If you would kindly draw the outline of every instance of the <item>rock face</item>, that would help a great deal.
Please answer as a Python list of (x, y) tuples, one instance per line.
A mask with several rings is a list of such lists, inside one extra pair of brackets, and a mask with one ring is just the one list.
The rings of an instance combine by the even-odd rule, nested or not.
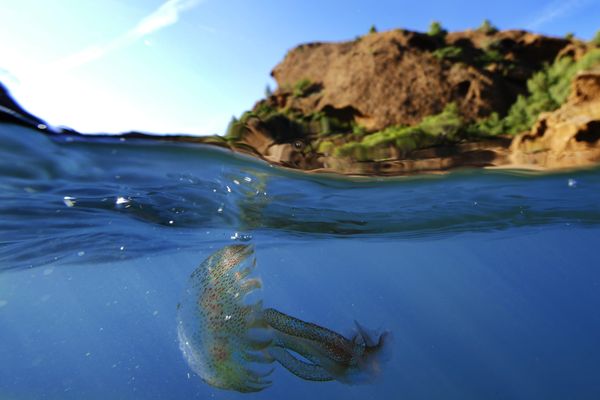
[(510, 148), (510, 161), (513, 165), (520, 166), (548, 168), (553, 169), (597, 164), (600, 160), (600, 70), (591, 70), (579, 74), (574, 78), (571, 96), (566, 103), (556, 111), (542, 114), (530, 132), (526, 132), (516, 137), (513, 141)]
[[(348, 143), (366, 143), (362, 136), (394, 126), (415, 126), (433, 115), (439, 115), (450, 104), (454, 104), (465, 126), (473, 126), (495, 113), (503, 117), (521, 94), (528, 95), (528, 80), (547, 65), (567, 56), (579, 61), (591, 48), (579, 40), (548, 37), (520, 30), (496, 31), (471, 30), (434, 36), (403, 30), (372, 33), (348, 42), (304, 44), (292, 49), (271, 73), (279, 85), (275, 92), (255, 105), (252, 118), (245, 120), (245, 133), (239, 136), (241, 142), (254, 148), (268, 161), (298, 169), (348, 173), (389, 175), (442, 170), (463, 166), (490, 167), (562, 168), (598, 162), (598, 83), (596, 71), (577, 75), (571, 97), (563, 107), (551, 113), (543, 113), (531, 132), (525, 132), (514, 138), (507, 136), (484, 137), (466, 136), (453, 142), (444, 140), (406, 152), (392, 142), (378, 146), (376, 155), (359, 156), (320, 150), (323, 142), (338, 149)], [(318, 127), (322, 120), (338, 123), (337, 131)], [(357, 134), (354, 130), (358, 125), (363, 131)]]
[[(475, 31), (451, 33), (445, 39), (426, 34), (402, 30), (395, 30), (381, 33), (372, 33), (350, 42), (334, 43), (316, 43), (301, 45), (290, 51), (282, 62), (273, 69), (272, 75), (279, 85), (274, 97), (276, 107), (297, 109), (305, 114), (323, 112), (343, 120), (351, 120), (371, 131), (380, 130), (391, 125), (414, 125), (426, 116), (440, 113), (446, 104), (453, 102), (457, 104), (461, 115), (468, 120), (476, 120), (493, 112), (504, 114), (519, 94), (526, 90), (526, 80), (545, 62), (550, 62), (572, 42), (564, 39), (551, 38), (522, 31), (505, 31), (488, 34)], [(303, 81), (309, 83), (306, 91), (299, 96), (293, 94), (295, 85)]]

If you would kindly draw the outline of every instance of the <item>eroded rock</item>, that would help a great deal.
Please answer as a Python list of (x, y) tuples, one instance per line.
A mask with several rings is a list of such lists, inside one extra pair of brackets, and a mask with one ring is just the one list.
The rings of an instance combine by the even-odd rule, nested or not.
[(600, 160), (600, 70), (593, 70), (578, 74), (574, 79), (571, 94), (567, 102), (555, 111), (541, 114), (531, 131), (520, 134), (513, 141), (510, 148), (510, 160), (511, 164), (524, 167), (533, 166), (552, 169), (585, 166), (597, 164)]

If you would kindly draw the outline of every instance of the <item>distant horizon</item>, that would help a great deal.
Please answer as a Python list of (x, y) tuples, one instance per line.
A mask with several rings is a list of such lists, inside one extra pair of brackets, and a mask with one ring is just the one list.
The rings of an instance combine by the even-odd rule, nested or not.
[[(231, 118), (251, 108), (264, 94), (266, 87), (277, 87), (268, 73), (282, 60), (289, 49), (303, 43), (345, 41), (366, 33), (373, 24), (380, 32), (397, 29), (425, 32), (432, 21), (437, 20), (449, 31), (476, 29), (485, 18), (502, 30), (516, 29), (560, 37), (572, 32), (579, 39), (589, 41), (600, 27), (594, 17), (600, 14), (600, 3), (588, 0), (558, 1), (534, 1), (524, 4), (514, 2), (486, 5), (471, 1), (464, 2), (460, 7), (440, 1), (421, 3), (382, 1), (370, 4), (359, 1), (318, 3), (314, 1), (283, 5), (272, 1), (260, 1), (253, 5), (237, 0), (224, 4), (209, 0), (135, 1), (125, 5), (115, 0), (108, 0), (102, 4), (83, 2), (77, 9), (60, 0), (52, 5), (23, 0), (12, 1), (0, 17), (0, 37), (11, 37), (10, 46), (2, 45), (0, 64), (0, 79), (16, 101), (28, 111), (55, 126), (65, 126), (84, 133), (117, 133), (135, 131), (161, 134), (222, 135)], [(433, 10), (444, 17), (430, 19)]]

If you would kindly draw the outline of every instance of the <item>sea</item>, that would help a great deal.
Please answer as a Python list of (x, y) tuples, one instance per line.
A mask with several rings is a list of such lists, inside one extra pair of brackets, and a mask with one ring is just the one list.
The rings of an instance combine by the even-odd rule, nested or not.
[[(226, 150), (188, 143), (118, 138), (81, 139), (0, 123), (0, 399), (377, 399), (600, 399), (600, 168), (549, 173), (513, 170), (464, 169), (448, 173), (391, 178), (341, 176), (296, 172)], [(349, 337), (356, 333), (355, 320), (371, 332), (389, 332), (389, 356), (379, 364), (377, 376), (367, 382), (302, 380), (274, 361), (269, 386), (252, 394), (217, 388), (203, 381), (183, 356), (177, 332), (177, 310), (191, 275), (208, 256), (228, 245), (252, 245), (256, 264), (253, 274), (263, 285), (255, 294), (265, 305)]]

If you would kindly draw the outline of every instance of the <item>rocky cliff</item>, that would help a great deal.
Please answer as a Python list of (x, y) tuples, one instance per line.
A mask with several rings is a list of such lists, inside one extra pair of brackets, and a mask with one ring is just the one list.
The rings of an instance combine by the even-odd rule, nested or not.
[[(336, 43), (314, 43), (299, 46), (289, 52), (281, 63), (271, 72), (278, 85), (274, 98), (268, 99), (278, 108), (290, 107), (306, 114), (321, 112), (344, 119), (350, 119), (370, 131), (380, 130), (392, 125), (404, 124), (411, 125), (419, 123), (424, 117), (440, 113), (448, 103), (456, 103), (462, 116), (470, 120), (487, 116), (495, 111), (505, 114), (518, 95), (526, 92), (526, 80), (545, 63), (551, 62), (572, 43), (567, 39), (550, 38), (521, 31), (509, 31), (486, 34), (475, 31), (453, 33), (443, 37), (402, 30), (379, 33), (372, 33), (350, 42)], [(304, 81), (311, 82), (305, 93), (294, 93), (294, 86)]]
[[(489, 28), (450, 33), (423, 33), (400, 30), (368, 34), (348, 42), (303, 44), (289, 51), (281, 63), (271, 72), (277, 83), (276, 90), (231, 124), (228, 137), (257, 149), (266, 159), (295, 168), (356, 173), (396, 174), (445, 169), (461, 166), (501, 166), (514, 163), (526, 167), (535, 161), (535, 167), (567, 167), (572, 159), (576, 166), (594, 161), (589, 157), (569, 157), (565, 153), (583, 151), (581, 147), (567, 146), (555, 150), (563, 161), (558, 162), (556, 157), (530, 156), (531, 152), (523, 148), (523, 137), (529, 134), (528, 145), (538, 141), (530, 136), (532, 126), (539, 130), (538, 118), (551, 119), (547, 112), (562, 113), (561, 122), (568, 118), (561, 106), (567, 102), (572, 116), (579, 111), (586, 115), (590, 112), (579, 95), (574, 94), (567, 100), (574, 78), (577, 94), (594, 73), (588, 71), (600, 63), (600, 50), (595, 45), (572, 38), (549, 37), (520, 30), (500, 31)], [(587, 96), (594, 100), (598, 93), (588, 90)], [(586, 141), (586, 152), (597, 145)]]

